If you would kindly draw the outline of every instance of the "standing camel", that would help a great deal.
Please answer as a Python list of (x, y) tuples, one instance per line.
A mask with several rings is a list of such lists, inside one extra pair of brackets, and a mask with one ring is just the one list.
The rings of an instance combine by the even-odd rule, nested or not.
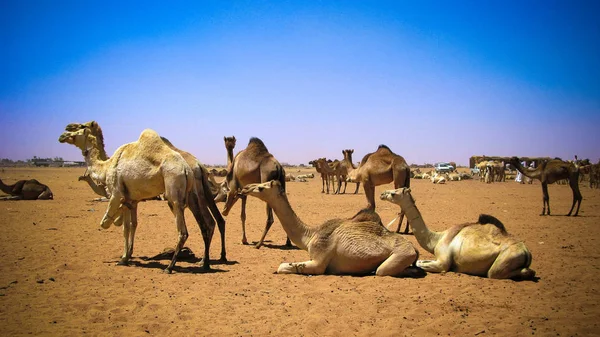
[[(204, 258), (207, 260), (202, 262), (207, 270), (210, 266), (209, 255), (209, 250), (215, 225), (215, 219), (219, 229), (221, 241), (221, 253), (219, 261), (223, 262), (227, 261), (225, 243), (225, 221), (213, 199), (212, 192), (212, 188), (207, 169), (197, 158), (190, 153), (179, 149), (172, 144), (167, 138), (160, 137), (167, 146), (181, 155), (191, 168), (194, 174), (194, 182), (196, 186), (196, 191), (192, 190), (188, 196), (188, 205), (191, 211), (200, 227), (205, 245)], [(83, 124), (75, 123), (68, 124), (65, 131), (75, 131), (87, 129), (92, 136), (96, 137), (98, 144), (98, 156), (100, 160), (105, 161), (109, 159), (105, 150), (103, 132), (101, 128), (97, 122), (92, 121)], [(104, 184), (96, 182), (91, 175), (87, 174), (78, 179), (86, 181), (95, 192), (100, 195), (110, 199)], [(116, 217), (114, 222), (117, 226), (121, 224), (123, 220), (120, 215)], [(102, 194), (103, 190), (106, 194)]]
[[(374, 197), (375, 191), (375, 186), (386, 184), (394, 181), (394, 188), (406, 187), (410, 187), (410, 168), (403, 157), (393, 153), (386, 145), (380, 145), (376, 152), (365, 155), (362, 160), (358, 168), (349, 172), (348, 181), (353, 182), (362, 183), (368, 203), (367, 208), (375, 210), (375, 201)], [(405, 214), (402, 210), (399, 215), (399, 223), (396, 232), (400, 231), (401, 225)], [(409, 228), (408, 222), (404, 232), (408, 234)]]
[(0, 200), (53, 200), (53, 194), (48, 186), (40, 183), (40, 182), (34, 179), (29, 180), (18, 180), (15, 184), (11, 185), (6, 185), (0, 179), (0, 190), (5, 193), (11, 195), (6, 197), (0, 197)]
[(537, 179), (541, 181), (543, 194), (543, 209), (541, 215), (546, 215), (546, 206), (547, 208), (547, 215), (550, 215), (549, 197), (548, 190), (548, 185), (562, 179), (567, 179), (572, 190), (573, 194), (573, 200), (571, 208), (567, 215), (570, 217), (576, 203), (577, 203), (577, 208), (573, 216), (577, 216), (580, 206), (582, 200), (582, 196), (579, 190), (579, 170), (577, 166), (572, 163), (566, 162), (559, 159), (554, 159), (541, 161), (537, 168), (531, 170), (522, 166), (521, 161), (518, 157), (512, 157), (509, 162), (523, 175), (532, 179)]
[(318, 162), (321, 158), (309, 161), (309, 164), (312, 165), (321, 176), (322, 180), (322, 192), (320, 193), (325, 193), (325, 185), (327, 188), (327, 194), (329, 194), (330, 181), (329, 183), (330, 176), (327, 171), (328, 170), (323, 170)]
[[(344, 182), (344, 191), (341, 193), (345, 193), (348, 181), (347, 177), (349, 176), (350, 172), (356, 169), (352, 161), (352, 153), (355, 151), (352, 149), (345, 149), (347, 150), (342, 150), (343, 158), (339, 163), (339, 168), (341, 175), (345, 177)], [(354, 194), (357, 194), (358, 190), (359, 190), (360, 182), (356, 182), (356, 188)]]
[[(91, 133), (90, 129), (84, 128), (74, 132), (65, 132), (59, 138), (59, 142), (72, 144), (81, 149), (93, 179), (104, 184), (108, 189), (111, 196), (107, 210), (101, 222), (101, 226), (106, 229), (114, 222), (115, 217), (122, 213), (124, 218), (124, 253), (118, 264), (123, 265), (128, 264), (133, 252), (134, 241), (137, 224), (137, 203), (142, 200), (154, 197), (162, 193), (168, 201), (171, 210), (174, 215), (178, 233), (178, 241), (174, 251), (173, 257), (165, 272), (171, 273), (177, 259), (177, 255), (183, 246), (188, 236), (184, 215), (184, 210), (188, 203), (188, 195), (197, 188), (194, 182), (194, 173), (181, 154), (171, 149), (155, 131), (147, 129), (143, 131), (137, 141), (123, 145), (116, 150), (114, 155), (109, 160), (102, 160), (98, 157), (101, 151), (99, 142)], [(214, 228), (207, 228), (207, 223), (203, 220), (200, 224), (202, 233), (208, 236), (205, 240), (205, 245), (209, 246)], [(206, 253), (203, 262), (205, 270), (209, 268), (209, 259)], [(123, 204), (130, 210), (122, 212)], [(209, 252), (209, 247), (205, 247), (205, 252)]]
[[(227, 216), (234, 204), (237, 202), (238, 198), (242, 200), (241, 218), (243, 235), (242, 240), (242, 244), (248, 244), (245, 228), (246, 214), (246, 201), (247, 197), (244, 195), (239, 195), (239, 191), (246, 185), (254, 183), (259, 183), (272, 180), (279, 180), (285, 190), (285, 171), (282, 166), (268, 150), (265, 145), (260, 139), (253, 137), (246, 148), (238, 153), (233, 160), (226, 178), (226, 183), (228, 190), (225, 203), (226, 203), (222, 214)], [(262, 246), (265, 238), (271, 226), (274, 221), (272, 208), (268, 204), (266, 205), (267, 219), (266, 226), (261, 238), (255, 247), (258, 249)], [(286, 246), (292, 246), (289, 237), (286, 242)], [(233, 147), (231, 147), (231, 154), (232, 156)], [(228, 147), (228, 159), (230, 156)], [(226, 148), (228, 143), (226, 137)], [(235, 146), (235, 140), (232, 145)]]

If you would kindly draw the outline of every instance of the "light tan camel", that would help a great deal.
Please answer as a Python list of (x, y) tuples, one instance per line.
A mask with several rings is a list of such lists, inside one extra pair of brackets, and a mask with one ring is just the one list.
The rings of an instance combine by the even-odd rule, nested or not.
[(28, 180), (18, 180), (15, 184), (9, 185), (4, 184), (0, 179), (0, 190), (5, 193), (11, 196), (1, 197), (0, 196), (0, 200), (53, 200), (53, 194), (48, 186), (43, 184), (33, 178)]
[[(265, 145), (259, 138), (251, 138), (247, 147), (236, 155), (226, 178), (227, 193), (223, 215), (227, 216), (231, 209), (238, 199), (242, 200), (241, 218), (242, 226), (242, 244), (248, 244), (245, 231), (246, 211), (246, 196), (238, 193), (244, 186), (253, 183), (258, 183), (273, 180), (279, 180), (285, 190), (285, 171), (283, 167), (268, 150)], [(266, 226), (261, 238), (255, 247), (258, 249), (262, 246), (266, 236), (271, 226), (274, 221), (272, 208), (268, 204), (266, 205), (267, 217)], [(292, 246), (289, 237), (286, 242), (286, 246)]]
[[(137, 203), (142, 200), (154, 197), (163, 193), (174, 215), (178, 233), (178, 240), (173, 257), (165, 272), (171, 273), (176, 261), (177, 255), (183, 246), (188, 236), (184, 215), (184, 209), (187, 205), (189, 193), (195, 190), (194, 177), (193, 171), (182, 156), (177, 152), (171, 149), (155, 131), (147, 129), (143, 131), (137, 141), (123, 145), (116, 150), (114, 155), (108, 160), (104, 161), (99, 158), (100, 150), (100, 143), (87, 127), (74, 132), (65, 132), (59, 138), (59, 142), (72, 144), (81, 149), (92, 176), (96, 180), (106, 185), (111, 195), (108, 208), (101, 222), (102, 228), (108, 228), (118, 214), (123, 213), (124, 221), (124, 253), (118, 264), (124, 265), (128, 264), (133, 252), (135, 233), (137, 226)], [(122, 212), (122, 204), (126, 205), (131, 210)], [(208, 268), (209, 260), (205, 255), (204, 267)], [(210, 232), (204, 228), (201, 228), (202, 232)]]
[(582, 200), (582, 196), (579, 190), (579, 170), (576, 165), (558, 159), (546, 160), (539, 163), (538, 167), (532, 170), (522, 167), (521, 160), (517, 157), (512, 157), (509, 162), (514, 167), (525, 176), (533, 179), (537, 179), (541, 181), (543, 193), (543, 206), (542, 215), (546, 215), (546, 205), (547, 207), (547, 215), (550, 215), (549, 197), (548, 190), (548, 185), (562, 179), (568, 179), (571, 188), (573, 193), (573, 200), (571, 208), (567, 215), (570, 216), (577, 202), (577, 208), (573, 216), (577, 216), (580, 206)]
[(379, 217), (371, 210), (360, 212), (352, 219), (332, 219), (319, 226), (310, 227), (300, 220), (293, 210), (279, 181), (270, 181), (265, 183), (248, 185), (242, 190), (242, 194), (256, 197), (266, 202), (272, 207), (292, 242), (300, 248), (309, 252), (310, 260), (304, 262), (282, 263), (276, 272), (280, 274), (368, 274), (374, 272), (379, 276), (414, 276), (419, 270), (411, 266), (418, 257), (418, 252), (411, 243), (400, 235), (389, 231), (381, 225)]
[(414, 234), (421, 247), (436, 256), (434, 261), (417, 261), (417, 266), (428, 272), (446, 272), (450, 271), (499, 279), (515, 278), (526, 279), (531, 279), (535, 276), (535, 272), (529, 268), (532, 258), (531, 254), (523, 242), (509, 235), (500, 221), (492, 216), (488, 215), (480, 215), (478, 223), (457, 224), (442, 232), (436, 232), (429, 230), (415, 204), (409, 188), (384, 191), (380, 198), (399, 205), (407, 215)]
[[(403, 157), (392, 152), (390, 148), (384, 145), (380, 145), (376, 152), (365, 155), (362, 160), (358, 168), (350, 172), (348, 176), (348, 181), (353, 182), (361, 182), (363, 186), (368, 203), (367, 208), (375, 210), (375, 186), (386, 184), (393, 182), (395, 188), (406, 187), (410, 187), (410, 168)], [(400, 230), (404, 216), (403, 211), (399, 215), (399, 225), (398, 223), (397, 234)], [(407, 223), (404, 233), (408, 233), (409, 227)]]
[[(226, 257), (225, 238), (225, 221), (217, 207), (213, 198), (213, 190), (217, 188), (212, 185), (208, 171), (204, 165), (194, 156), (190, 153), (179, 149), (172, 144), (168, 139), (161, 137), (163, 141), (168, 147), (177, 152), (184, 158), (194, 173), (194, 182), (196, 186), (196, 190), (191, 190), (188, 196), (188, 205), (198, 224), (201, 230), (205, 247), (203, 264), (206, 270), (210, 268), (209, 251), (216, 221), (220, 232), (221, 244), (221, 253), (219, 261), (223, 262), (227, 261)], [(87, 129), (92, 136), (96, 137), (98, 144), (98, 158), (103, 161), (109, 160), (104, 145), (104, 139), (102, 130), (98, 123), (94, 121), (81, 124), (75, 123), (68, 124), (65, 131), (75, 131)], [(97, 183), (87, 172), (78, 179), (86, 181), (95, 192), (100, 195), (110, 199), (110, 196), (105, 185), (101, 183)], [(118, 226), (122, 223), (121, 215), (117, 215), (115, 219), (114, 224)], [(105, 194), (101, 194), (103, 190)]]

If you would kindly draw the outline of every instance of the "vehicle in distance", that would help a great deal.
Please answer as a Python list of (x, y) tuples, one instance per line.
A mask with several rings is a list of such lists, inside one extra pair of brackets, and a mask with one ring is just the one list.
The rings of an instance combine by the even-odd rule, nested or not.
[(454, 167), (448, 163), (444, 162), (439, 162), (441, 163), (436, 163), (434, 167), (436, 172), (450, 172), (454, 171)]

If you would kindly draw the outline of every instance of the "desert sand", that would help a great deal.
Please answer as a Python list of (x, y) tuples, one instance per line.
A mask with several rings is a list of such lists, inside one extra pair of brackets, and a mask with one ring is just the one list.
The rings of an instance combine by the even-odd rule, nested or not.
[[(172, 275), (162, 273), (169, 260), (147, 260), (177, 242), (176, 225), (165, 201), (150, 201), (139, 204), (139, 224), (131, 266), (115, 266), (123, 250), (122, 230), (119, 226), (104, 230), (98, 226), (107, 204), (91, 201), (96, 197), (86, 183), (76, 181), (85, 168), (0, 168), (0, 178), (10, 185), (18, 180), (34, 178), (51, 187), (55, 199), (47, 201), (0, 201), (0, 336), (143, 336), (257, 335), (322, 336), (374, 335), (381, 336), (531, 336), (587, 336), (600, 334), (600, 190), (581, 186), (584, 199), (578, 217), (564, 217), (571, 205), (572, 195), (569, 185), (550, 185), (549, 190), (552, 216), (538, 216), (542, 208), (541, 184), (523, 185), (512, 182), (485, 184), (474, 180), (435, 185), (425, 180), (411, 180), (413, 195), (426, 223), (434, 230), (441, 230), (453, 224), (476, 221), (480, 212), (494, 215), (504, 223), (509, 233), (522, 239), (532, 252), (536, 281), (495, 280), (454, 273), (428, 274), (423, 278), (279, 275), (274, 273), (280, 263), (308, 260), (307, 251), (284, 248), (286, 236), (277, 218), (267, 237), (266, 245), (257, 251), (254, 246), (241, 244), (240, 203), (236, 204), (227, 218), (226, 237), (228, 264), (214, 262), (210, 273), (198, 268), (197, 262), (179, 260)], [(305, 183), (288, 183), (288, 197), (296, 212), (306, 223), (316, 225), (328, 219), (350, 217), (367, 204), (362, 188), (354, 195), (355, 184), (349, 184), (345, 195), (321, 194), (321, 179), (316, 177)], [(247, 229), (249, 241), (259, 240), (266, 219), (264, 202), (249, 197)], [(186, 244), (198, 256), (202, 256), (203, 242), (191, 212), (185, 211), (190, 236)], [(376, 187), (377, 209), (385, 224), (395, 217), (399, 206), (377, 199), (380, 192), (392, 188), (392, 184)], [(216, 229), (211, 248), (211, 258), (219, 258), (220, 240)], [(408, 239), (419, 249), (422, 259), (432, 259), (409, 234)], [(286, 170), (297, 175), (297, 168)], [(307, 168), (301, 172), (315, 172)]]

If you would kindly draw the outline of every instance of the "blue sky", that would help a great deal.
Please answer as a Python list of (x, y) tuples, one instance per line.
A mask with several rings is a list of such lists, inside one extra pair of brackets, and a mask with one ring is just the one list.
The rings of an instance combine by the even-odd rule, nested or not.
[(355, 161), (384, 143), (411, 163), (450, 161), (466, 164), (470, 155), (558, 156), (570, 160), (574, 154), (597, 161), (600, 155), (600, 1), (172, 1), (127, 1), (5, 0), (0, 2), (0, 124), (0, 158), (60, 157), (81, 161), (81, 153), (71, 146), (56, 141), (68, 123), (95, 120), (103, 127), (108, 154), (124, 143), (135, 141), (143, 129), (152, 128), (208, 165), (226, 163), (223, 136), (235, 135), (238, 140), (236, 152), (244, 148), (252, 135), (261, 138), (280, 161), (299, 165), (317, 157), (342, 158), (341, 149), (355, 148)]

